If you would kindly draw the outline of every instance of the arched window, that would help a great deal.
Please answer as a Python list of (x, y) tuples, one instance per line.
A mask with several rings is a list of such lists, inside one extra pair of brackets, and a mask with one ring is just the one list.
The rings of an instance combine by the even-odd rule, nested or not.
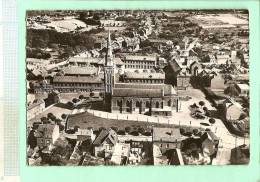
[(149, 108), (150, 106), (150, 102), (148, 101), (146, 101), (146, 108)]
[(172, 105), (172, 101), (170, 99), (168, 102), (168, 106), (171, 106)]
[(159, 102), (156, 102), (156, 108), (159, 108)]
[(136, 107), (140, 107), (140, 105), (141, 105), (139, 101), (136, 102)]
[(161, 108), (163, 108), (163, 102), (161, 102)]

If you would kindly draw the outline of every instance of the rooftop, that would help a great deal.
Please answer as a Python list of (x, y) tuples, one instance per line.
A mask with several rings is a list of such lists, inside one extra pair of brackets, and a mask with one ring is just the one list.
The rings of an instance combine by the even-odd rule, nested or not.
[(125, 76), (126, 78), (135, 79), (165, 79), (165, 74), (163, 73), (145, 73), (141, 72), (143, 73), (129, 72), (125, 72)]
[(127, 55), (126, 57), (125, 55), (125, 60), (141, 61), (150, 61), (154, 62), (158, 59), (157, 58), (156, 56), (145, 56), (131, 55)]
[(53, 83), (103, 83), (101, 79), (97, 76), (86, 76), (82, 77), (76, 76), (55, 76), (53, 79)]
[(63, 71), (65, 75), (92, 75), (97, 74), (98, 70), (98, 69), (92, 66), (83, 67), (79, 66), (70, 66), (65, 68), (64, 67)]
[(153, 141), (171, 142), (181, 141), (182, 140), (182, 136), (181, 136), (179, 128), (159, 128), (155, 127), (154, 129), (153, 127)]

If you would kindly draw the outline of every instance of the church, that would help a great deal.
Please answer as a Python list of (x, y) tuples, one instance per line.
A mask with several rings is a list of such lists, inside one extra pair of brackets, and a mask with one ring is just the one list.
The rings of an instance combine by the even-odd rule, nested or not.
[(113, 51), (111, 46), (110, 31), (108, 35), (107, 46), (107, 51), (104, 69), (104, 80), (105, 92), (104, 96), (105, 106), (107, 111), (115, 113), (132, 113), (149, 115), (153, 115), (172, 116), (172, 110), (174, 109), (178, 110), (178, 105), (179, 99), (177, 94), (172, 86), (164, 83), (164, 81), (152, 84), (148, 82), (121, 82), (117, 81), (115, 73), (117, 72), (116, 69), (117, 69), (114, 63)]

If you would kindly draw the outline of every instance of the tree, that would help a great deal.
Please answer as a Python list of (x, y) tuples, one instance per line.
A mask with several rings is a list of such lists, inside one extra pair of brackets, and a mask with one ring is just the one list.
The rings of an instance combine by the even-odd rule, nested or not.
[(199, 130), (195, 128), (194, 130), (193, 128), (193, 134), (196, 135), (198, 134)]
[(201, 107), (205, 105), (205, 102), (204, 101), (200, 101), (199, 104)]
[(217, 121), (213, 118), (210, 118), (209, 121), (212, 125), (213, 124)]
[(125, 135), (125, 131), (124, 130), (120, 130), (116, 133), (119, 135)]
[(142, 134), (145, 132), (145, 129), (141, 127), (139, 129), (138, 127), (138, 131), (141, 135)]
[(80, 127), (76, 125), (75, 127), (74, 125), (74, 131), (77, 132)]
[(53, 113), (48, 113), (47, 116), (49, 119), (53, 118), (54, 114), (53, 116)]
[(67, 105), (71, 108), (73, 108), (74, 105), (73, 102), (69, 102), (71, 101), (67, 102)]
[(203, 109), (206, 113), (208, 110), (208, 108), (207, 107), (203, 107)]
[(34, 132), (36, 131), (32, 130), (31, 130), (28, 137), (27, 142), (31, 149), (34, 149), (37, 145), (37, 140), (35, 136), (34, 137)]
[(185, 129), (184, 128), (180, 128), (180, 133), (183, 135), (185, 133)]
[(45, 122), (46, 124), (48, 120), (47, 117), (42, 117), (41, 120), (41, 122), (45, 124)]
[(85, 96), (81, 95), (79, 97), (80, 100), (84, 99), (84, 97)]
[(57, 117), (54, 121), (56, 122), (54, 123), (60, 125), (61, 124), (61, 120), (58, 118)]
[(60, 124), (59, 124), (59, 129), (60, 133), (62, 130), (63, 132), (65, 128), (64, 125)]
[(72, 101), (73, 103), (77, 103), (78, 99), (77, 98), (73, 98)]
[(125, 126), (125, 132), (128, 133), (131, 131), (131, 127), (127, 126), (126, 128)]
[(61, 117), (61, 118), (65, 120), (67, 116), (66, 114), (62, 114)]
[(231, 97), (235, 97), (239, 96), (239, 92), (233, 83), (232, 85), (228, 86), (224, 91), (224, 93), (230, 95)]

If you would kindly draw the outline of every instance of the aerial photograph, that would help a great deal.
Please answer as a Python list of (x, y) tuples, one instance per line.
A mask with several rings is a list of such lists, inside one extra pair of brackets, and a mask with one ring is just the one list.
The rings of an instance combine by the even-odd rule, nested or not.
[(181, 10), (131, 10), (31, 10), (26, 12), (26, 64), (26, 78), (25, 82), (26, 96), (26, 155), (27, 165), (32, 166), (113, 166), (220, 165), (246, 165), (250, 162), (249, 85), (249, 12), (243, 9)]

